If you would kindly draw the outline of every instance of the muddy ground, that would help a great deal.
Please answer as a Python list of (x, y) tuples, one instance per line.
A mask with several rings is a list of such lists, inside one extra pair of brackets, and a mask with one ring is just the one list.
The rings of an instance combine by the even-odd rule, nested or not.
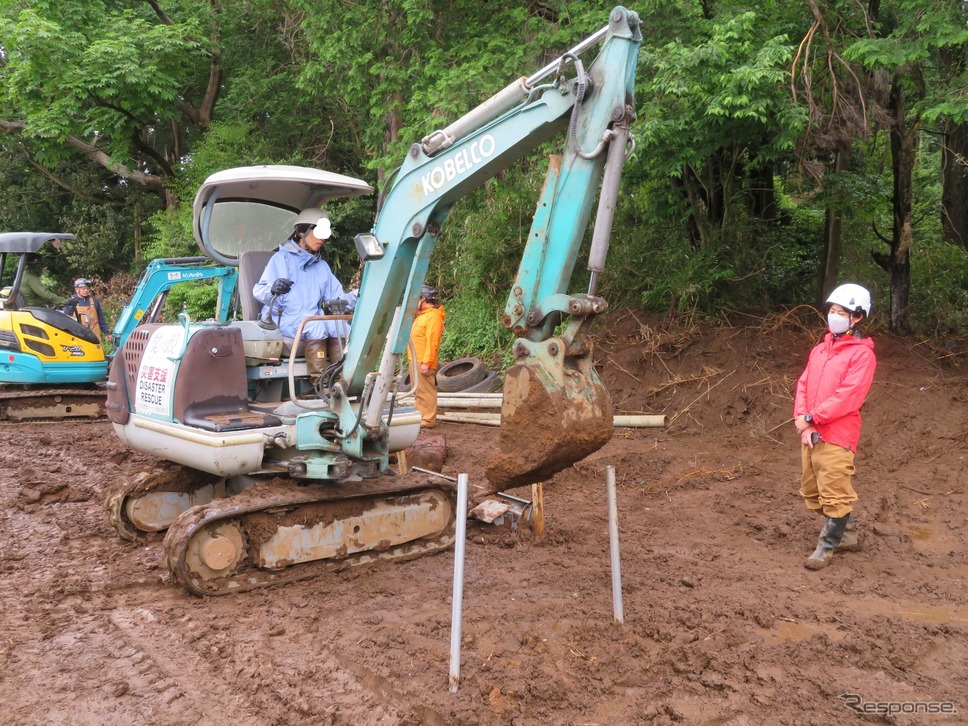
[[(968, 383), (963, 358), (911, 340), (876, 335), (879, 369), (867, 406), (856, 481), (861, 551), (839, 555), (820, 573), (803, 569), (821, 524), (798, 500), (798, 440), (789, 419), (792, 384), (818, 331), (790, 317), (671, 328), (626, 310), (613, 314), (599, 336), (597, 358), (618, 413), (666, 413), (666, 429), (616, 429), (608, 446), (545, 484), (546, 533), (469, 523), (467, 538), (461, 680), (457, 694), (447, 690), (454, 550), (402, 564), (380, 564), (257, 592), (201, 599), (168, 582), (158, 536), (135, 544), (117, 538), (101, 505), (106, 489), (150, 464), (148, 457), (125, 450), (106, 423), (5, 425), (0, 448), (0, 722), (7, 724), (818, 724), (862, 722), (951, 724), (968, 722)], [(497, 438), (497, 429), (451, 422), (437, 427), (449, 446), (445, 473), (478, 479)], [(616, 467), (625, 622), (613, 623), (605, 479), (607, 465)], [(855, 709), (905, 711), (897, 716), (853, 715)]]

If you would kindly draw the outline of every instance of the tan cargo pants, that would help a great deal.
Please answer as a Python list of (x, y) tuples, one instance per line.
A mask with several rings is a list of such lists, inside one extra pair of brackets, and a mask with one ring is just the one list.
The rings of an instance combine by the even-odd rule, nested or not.
[(430, 428), (436, 425), (437, 419), (437, 393), (435, 376), (437, 371), (432, 370), (427, 374), (421, 373), (418, 367), (417, 372), (417, 385), (415, 393), (415, 405), (420, 412), (422, 420), (421, 425), (425, 428)]
[(852, 485), (852, 477), (855, 472), (853, 452), (838, 446), (821, 441), (812, 448), (802, 444), (801, 458), (802, 462), (802, 475), (800, 493), (808, 509), (832, 518), (841, 518), (852, 511), (852, 503), (857, 501), (858, 497)]

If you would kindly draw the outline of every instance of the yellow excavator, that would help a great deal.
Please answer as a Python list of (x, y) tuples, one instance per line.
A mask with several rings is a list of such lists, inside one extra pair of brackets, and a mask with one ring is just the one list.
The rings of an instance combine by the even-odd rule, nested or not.
[[(452, 204), (527, 153), (556, 136), (562, 138), (561, 154), (552, 156), (531, 229), (504, 313), (504, 324), (515, 333), (515, 365), (506, 373), (499, 449), (486, 468), (489, 492), (547, 479), (603, 446), (612, 436), (612, 407), (592, 364), (588, 324), (608, 307), (596, 291), (606, 258), (622, 168), (632, 148), (633, 92), (641, 35), (638, 15), (616, 6), (605, 27), (529, 77), (521, 77), (457, 121), (413, 144), (387, 191), (372, 230), (355, 236), (356, 248), (365, 263), (355, 309), (321, 306), (318, 317), (350, 326), (343, 355), (324, 371), (314, 396), (306, 396), (307, 365), (299, 354), (299, 337), (284, 339), (250, 294), (274, 248), (289, 235), (301, 209), (321, 207), (329, 200), (372, 192), (364, 181), (318, 170), (287, 166), (246, 167), (218, 172), (203, 183), (194, 200), (194, 233), (203, 254), (222, 265), (238, 267), (242, 319), (228, 322), (182, 320), (176, 325), (138, 325), (113, 360), (108, 381), (108, 414), (118, 435), (134, 448), (169, 462), (124, 483), (107, 499), (112, 523), (124, 538), (165, 530), (165, 559), (174, 579), (196, 594), (223, 594), (309, 577), (321, 571), (385, 558), (407, 558), (444, 549), (453, 543), (456, 499), (451, 483), (426, 474), (397, 475), (390, 469), (390, 454), (411, 445), (419, 432), (419, 414), (396, 406), (395, 371), (404, 352), (431, 254)], [(597, 199), (586, 292), (566, 292)], [(586, 68), (581, 56), (600, 45), (597, 55)]]
[(0, 420), (13, 421), (44, 419), (97, 418), (103, 416), (105, 393), (95, 385), (105, 380), (109, 368), (105, 352), (97, 335), (58, 308), (27, 305), (24, 299), (23, 286), (27, 275), (29, 260), (39, 258), (47, 248), (58, 248), (64, 240), (76, 239), (71, 233), (9, 232), (0, 234)]

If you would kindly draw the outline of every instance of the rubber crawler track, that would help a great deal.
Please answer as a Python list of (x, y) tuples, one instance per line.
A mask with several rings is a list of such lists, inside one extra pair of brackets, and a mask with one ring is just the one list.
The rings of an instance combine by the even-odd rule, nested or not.
[[(379, 560), (411, 559), (446, 549), (454, 542), (456, 499), (455, 489), (437, 480), (386, 477), (365, 482), (301, 486), (279, 480), (259, 485), (240, 494), (194, 507), (181, 514), (169, 528), (163, 543), (165, 563), (174, 579), (195, 595), (219, 595), (248, 591), (266, 586), (289, 583), (314, 577), (322, 573)], [(260, 570), (249, 560), (223, 578), (204, 580), (191, 570), (186, 560), (192, 538), (207, 526), (220, 520), (244, 520), (246, 515), (269, 510), (276, 512), (295, 509), (301, 506), (330, 502), (337, 505), (350, 499), (369, 498), (385, 498), (389, 495), (415, 494), (427, 490), (437, 490), (444, 493), (452, 508), (447, 528), (438, 537), (418, 540), (381, 551), (366, 551), (335, 560), (324, 560), (293, 565), (282, 570)]]
[[(0, 423), (41, 422), (56, 422), (68, 420), (102, 420), (106, 418), (104, 406), (106, 399), (106, 391), (102, 389), (45, 389), (15, 390), (3, 387), (0, 391)], [(66, 407), (84, 407), (82, 413), (73, 413), (65, 412)], [(50, 412), (45, 415), (44, 408)], [(97, 407), (92, 409), (92, 404)]]

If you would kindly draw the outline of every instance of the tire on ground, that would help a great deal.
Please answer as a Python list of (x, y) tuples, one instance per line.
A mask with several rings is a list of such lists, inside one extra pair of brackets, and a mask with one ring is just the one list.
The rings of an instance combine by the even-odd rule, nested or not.
[(501, 387), (501, 381), (498, 372), (494, 371), (489, 371), (481, 381), (463, 390), (464, 393), (490, 393), (495, 391)]
[(409, 391), (413, 387), (409, 368), (403, 373), (399, 374), (396, 379), (399, 391)]
[(445, 392), (456, 392), (463, 391), (468, 387), (478, 383), (486, 377), (486, 370), (482, 361), (475, 357), (466, 357), (441, 365), (436, 374), (436, 379), (438, 391)]

